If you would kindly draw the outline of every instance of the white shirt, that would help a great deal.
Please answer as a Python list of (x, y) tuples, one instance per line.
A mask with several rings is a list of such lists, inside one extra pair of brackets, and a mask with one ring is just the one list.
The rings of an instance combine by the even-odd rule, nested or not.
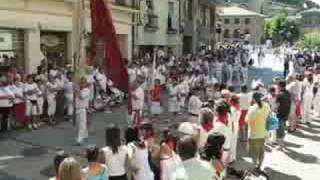
[[(9, 87), (12, 93), (16, 96), (22, 96), (23, 98), (23, 89), (22, 85), (19, 86), (15, 85), (10, 85)], [(24, 101), (20, 98), (15, 97), (14, 102), (15, 104), (19, 104), (20, 103)]]
[(100, 87), (101, 88), (104, 90), (106, 90), (106, 87), (107, 79), (105, 75), (99, 72), (96, 74), (96, 79), (98, 83), (98, 84)]
[[(30, 83), (25, 83), (23, 89), (24, 92), (35, 91), (39, 90), (38, 89), (38, 87), (36, 83), (28, 84)], [(27, 95), (26, 94), (26, 99), (31, 100), (37, 100), (37, 92), (35, 92), (35, 93)]]
[(56, 83), (47, 82), (47, 86), (48, 90), (47, 93), (47, 97), (51, 98), (55, 98), (57, 93), (56, 91), (58, 88), (59, 87), (57, 83), (55, 82)]
[[(14, 98), (14, 94), (7, 85), (6, 87), (0, 87), (0, 96), (10, 96)], [(8, 99), (0, 99), (0, 107), (11, 107), (13, 106), (13, 102)]]
[(80, 91), (80, 95), (76, 98), (76, 108), (79, 109), (84, 109), (88, 108), (89, 104), (90, 96), (90, 89), (88, 88), (84, 88)]
[(251, 93), (240, 93), (239, 95), (239, 99), (240, 107), (242, 110), (248, 110), (250, 107)]
[(188, 112), (195, 115), (199, 115), (200, 113), (201, 108), (203, 103), (202, 102), (199, 98), (199, 97), (192, 95), (189, 101), (188, 106)]
[[(218, 121), (214, 122), (214, 127), (213, 132), (216, 132), (222, 134), (225, 138), (226, 139), (224, 144), (223, 147), (225, 149), (230, 149), (231, 145), (232, 129), (224, 124), (220, 122), (216, 122)], [(231, 124), (230, 122), (228, 123)], [(230, 119), (228, 120), (230, 121)]]
[(144, 99), (144, 90), (140, 87), (137, 88), (137, 89), (132, 92), (132, 96), (134, 96), (137, 98), (132, 98), (132, 106), (133, 110), (141, 110), (143, 109)]
[(110, 147), (106, 147), (102, 148), (103, 153), (104, 151), (106, 161), (106, 165), (108, 168), (109, 176), (120, 176), (126, 174), (126, 162), (128, 154), (128, 150), (126, 146), (120, 146), (118, 150), (118, 153), (114, 154), (111, 149)]

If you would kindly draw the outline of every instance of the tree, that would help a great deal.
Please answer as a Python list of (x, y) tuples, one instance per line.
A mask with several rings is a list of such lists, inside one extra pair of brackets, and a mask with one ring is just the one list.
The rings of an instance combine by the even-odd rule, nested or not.
[(278, 45), (284, 43), (284, 42), (288, 42), (292, 43), (298, 40), (300, 35), (299, 24), (293, 20), (289, 20), (287, 11), (285, 10), (281, 10), (273, 16), (270, 19), (266, 20), (264, 34), (265, 32), (265, 38), (270, 39), (272, 39), (274, 44)]
[(298, 43), (298, 46), (302, 48), (315, 48), (320, 47), (320, 31), (318, 32), (317, 31), (313, 32), (305, 33)]

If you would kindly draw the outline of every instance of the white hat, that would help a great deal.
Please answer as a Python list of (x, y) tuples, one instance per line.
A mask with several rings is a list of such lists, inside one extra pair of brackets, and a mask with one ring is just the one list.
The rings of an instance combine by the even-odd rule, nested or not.
[(194, 135), (195, 131), (195, 127), (192, 123), (188, 122), (184, 122), (180, 124), (178, 128), (178, 132), (188, 135)]

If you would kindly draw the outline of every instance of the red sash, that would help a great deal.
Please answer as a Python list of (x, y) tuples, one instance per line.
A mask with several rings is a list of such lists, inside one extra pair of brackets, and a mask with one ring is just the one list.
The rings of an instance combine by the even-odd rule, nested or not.
[(142, 118), (140, 111), (141, 110), (135, 110), (133, 111), (134, 113), (134, 120), (133, 118), (134, 122), (134, 126), (139, 128), (141, 126)]

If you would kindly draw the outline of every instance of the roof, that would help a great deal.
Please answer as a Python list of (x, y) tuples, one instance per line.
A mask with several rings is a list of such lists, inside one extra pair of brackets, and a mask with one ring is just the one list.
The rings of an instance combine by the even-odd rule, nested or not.
[(246, 9), (235, 6), (230, 6), (226, 7), (219, 7), (218, 10), (218, 14), (221, 16), (259, 16), (264, 17), (264, 15), (251, 11), (250, 11)]
[(319, 14), (320, 13), (320, 9), (315, 8), (311, 8), (313, 9), (309, 9), (301, 12), (299, 13), (303, 15), (306, 14)]

